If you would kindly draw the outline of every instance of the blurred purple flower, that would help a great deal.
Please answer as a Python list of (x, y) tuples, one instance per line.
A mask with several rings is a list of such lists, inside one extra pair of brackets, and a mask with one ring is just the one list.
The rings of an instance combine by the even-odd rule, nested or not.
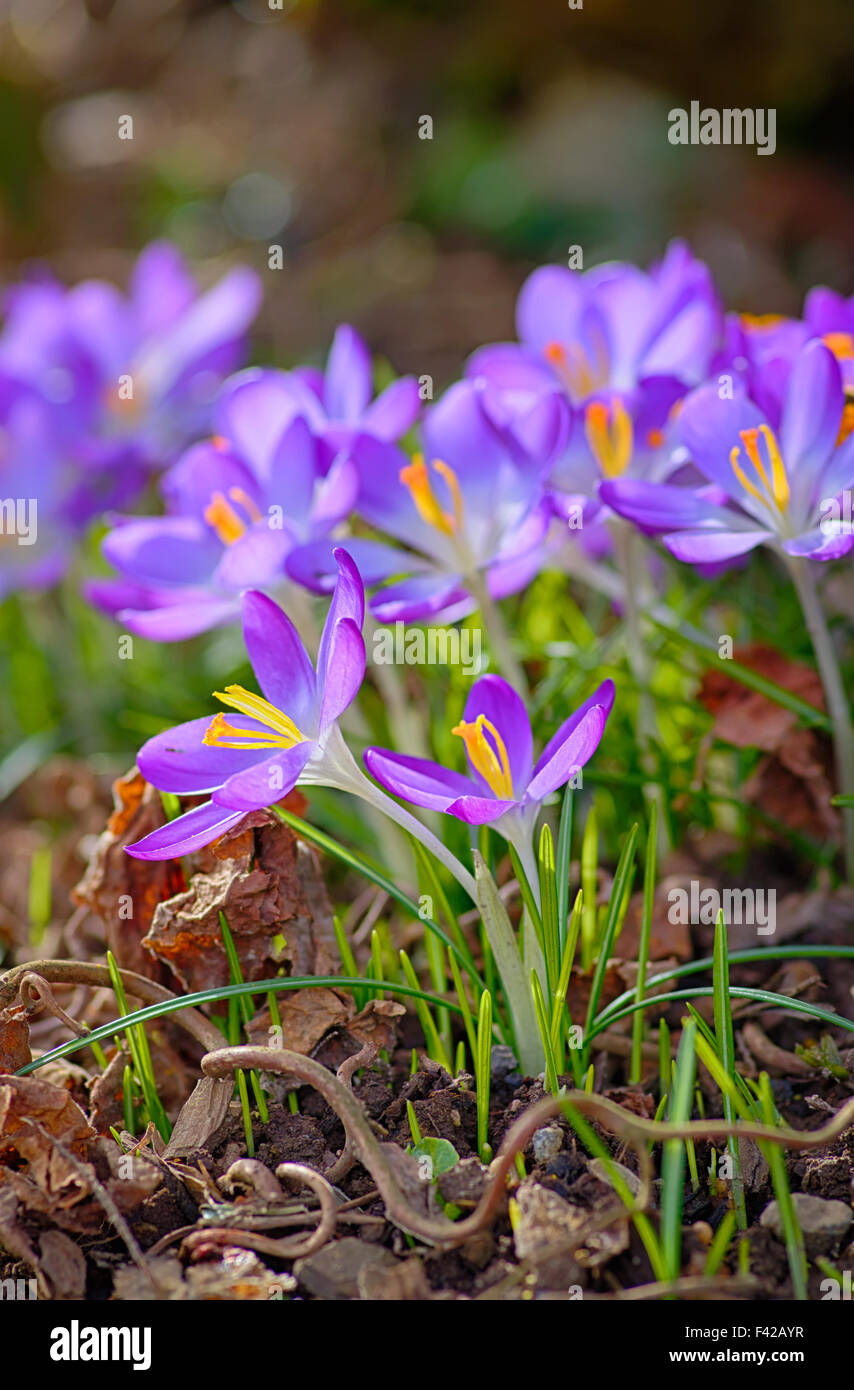
[(705, 385), (688, 396), (679, 417), (679, 434), (691, 460), (710, 485), (700, 489), (619, 479), (602, 485), (601, 494), (607, 504), (647, 533), (660, 535), (675, 557), (693, 564), (719, 564), (746, 553), (761, 544), (769, 544), (789, 554), (824, 561), (845, 554), (854, 543), (854, 535), (840, 496), (854, 484), (854, 436), (850, 431), (839, 361), (831, 350), (814, 338), (797, 354), (787, 382), (778, 430), (765, 412), (741, 390), (722, 399), (718, 384)]
[(292, 547), (325, 537), (348, 514), (357, 496), (358, 476), (353, 461), (342, 451), (325, 470), (326, 447), (314, 436), (304, 418), (293, 414), (291, 395), (284, 374), (272, 370), (242, 373), (225, 391), (214, 413), (218, 437), (191, 447), (160, 481), (169, 514), (163, 517), (122, 519), (105, 537), (102, 547), (105, 558), (120, 572), (122, 579), (90, 582), (85, 591), (93, 603), (118, 618), (129, 631), (158, 640), (177, 641), (238, 617), (240, 592), (248, 588), (274, 589), (285, 583), (284, 562)]
[(279, 803), (298, 782), (335, 786), (349, 775), (350, 758), (336, 721), (357, 695), (365, 673), (365, 648), (362, 636), (364, 593), (359, 573), (345, 550), (335, 551), (338, 578), (322, 635), (315, 671), (293, 624), (280, 608), (264, 594), (251, 590), (243, 596), (243, 631), (247, 649), (263, 697), (235, 685), (215, 694), (233, 713), (191, 720), (152, 738), (141, 749), (137, 761), (141, 773), (157, 788), (181, 796), (212, 795), (210, 799), (129, 846), (127, 852), (135, 858), (154, 860), (175, 858), (193, 851), (222, 835), (247, 813)]
[(154, 242), (142, 251), (132, 272), (127, 297), (107, 281), (85, 281), (68, 290), (48, 274), (15, 286), (6, 296), (7, 319), (0, 341), (0, 370), (40, 393), (47, 403), (61, 407), (66, 450), (74, 464), (102, 474), (94, 484), (94, 501), (119, 506), (141, 486), (147, 469), (164, 465), (195, 437), (209, 429), (211, 404), (224, 377), (239, 365), (246, 349), (246, 334), (261, 301), (259, 277), (245, 266), (232, 269), (209, 291), (199, 294), (179, 251), (168, 242)]
[(297, 368), (287, 374), (288, 388), (293, 396), (295, 410), (305, 416), (315, 433), (335, 451), (348, 447), (357, 435), (363, 433), (388, 442), (395, 442), (412, 427), (420, 412), (420, 400), (417, 382), (414, 377), (402, 377), (392, 382), (374, 399), (372, 364), (369, 349), (359, 334), (350, 325), (340, 325), (336, 331), (324, 371), (307, 367)]
[(689, 386), (702, 380), (719, 335), (721, 314), (709, 270), (681, 242), (672, 242), (662, 260), (646, 273), (628, 263), (609, 263), (581, 273), (557, 265), (535, 270), (522, 288), (517, 305), (518, 344), (495, 344), (476, 351), (468, 363), (467, 375), (487, 377), (500, 390), (513, 392), (517, 400), (561, 387), (575, 407), (607, 390), (625, 397), (664, 378)]
[[(480, 576), (494, 599), (520, 590), (541, 567), (550, 511), (543, 497), (543, 460), (550, 458), (562, 421), (554, 395), (542, 397), (514, 426), (499, 425), (485, 406), (482, 384), (464, 380), (451, 388), (428, 414), (423, 426), (424, 454), (410, 459), (396, 446), (362, 435), (356, 440), (352, 453), (361, 477), (357, 513), (372, 527), (390, 537), (395, 544), (357, 537), (346, 542), (368, 586), (380, 585), (371, 603), (372, 613), (382, 622), (433, 617), (449, 623), (478, 607), (470, 592)], [(329, 542), (296, 548), (287, 559), (287, 570), (294, 579), (317, 592), (327, 592), (331, 582)]]

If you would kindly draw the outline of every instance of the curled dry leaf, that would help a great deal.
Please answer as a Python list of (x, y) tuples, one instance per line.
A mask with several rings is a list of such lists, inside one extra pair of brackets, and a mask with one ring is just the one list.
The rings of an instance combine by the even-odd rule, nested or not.
[(32, 1060), (29, 1042), (29, 1026), (26, 1016), (19, 1011), (4, 1009), (0, 1013), (0, 1073), (12, 1073), (26, 1065)]
[(245, 980), (257, 980), (277, 973), (283, 965), (289, 974), (322, 974), (334, 971), (337, 961), (332, 915), (315, 853), (269, 812), (259, 811), (245, 818), (234, 831), (194, 855), (189, 887), (156, 907), (143, 947), (151, 956), (165, 963), (186, 989), (196, 991), (227, 984), (231, 978), (221, 935), (220, 912), (225, 913)]
[(150, 926), (157, 905), (183, 888), (184, 880), (180, 864), (174, 861), (145, 861), (135, 859), (125, 853), (126, 846), (161, 826), (166, 820), (159, 793), (135, 770), (116, 780), (113, 787), (114, 810), (98, 843), (83, 878), (71, 893), (74, 901), (91, 909), (104, 923), (107, 942), (120, 966), (157, 979), (163, 974), (141, 943)]
[(401, 1003), (389, 1000), (372, 1000), (358, 1013), (351, 994), (322, 987), (312, 987), (279, 995), (278, 1005), (282, 1032), (271, 1044), (271, 1016), (268, 1008), (259, 1012), (247, 1028), (248, 1039), (257, 1045), (272, 1045), (311, 1055), (323, 1038), (334, 1029), (340, 1033), (342, 1059), (370, 1042), (378, 1049), (391, 1050), (396, 1042), (399, 1020), (407, 1012)]
[(51, 1135), (55, 1136), (79, 1159), (86, 1160), (88, 1141), (96, 1136), (85, 1115), (66, 1090), (33, 1076), (5, 1076), (0, 1079), (0, 1184), (13, 1172), (46, 1196), (51, 1207), (70, 1207), (86, 1196), (88, 1191), (79, 1171), (44, 1136), (26, 1122), (35, 1119)]

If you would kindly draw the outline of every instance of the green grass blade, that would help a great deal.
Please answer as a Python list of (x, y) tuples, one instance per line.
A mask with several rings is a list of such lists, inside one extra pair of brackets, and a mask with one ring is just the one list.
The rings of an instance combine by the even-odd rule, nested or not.
[[(723, 913), (719, 912), (715, 928), (714, 948), (713, 989), (715, 1034), (723, 1066), (727, 1074), (734, 1080), (736, 1073), (734, 1035), (730, 992), (727, 936)], [(746, 1230), (748, 1222), (737, 1138), (731, 1136), (727, 1145), (733, 1168), (733, 1199), (740, 1228)], [(724, 1118), (732, 1124), (735, 1118), (734, 1103), (725, 1091), (723, 1097)]]
[[(778, 1143), (761, 1142), (759, 1146), (769, 1165), (772, 1183), (780, 1215), (795, 1298), (801, 1302), (807, 1299), (807, 1269), (804, 1239), (791, 1195), (783, 1150)], [(763, 1120), (766, 1125), (775, 1126), (778, 1118), (774, 1104), (768, 1074), (764, 1072), (760, 1074), (758, 1090)]]
[[(668, 1279), (676, 1280), (680, 1275), (682, 1236), (681, 1229), (684, 1192), (685, 1144), (682, 1140), (665, 1140), (662, 1148), (661, 1177), (661, 1245)], [(695, 1037), (696, 1025), (689, 1019), (683, 1028), (673, 1075), (673, 1087), (668, 1113), (669, 1123), (686, 1124), (691, 1118), (696, 1067)]]
[(584, 1028), (585, 1062), (587, 1058), (587, 1045), (604, 983), (608, 961), (624, 907), (626, 892), (633, 866), (633, 861), (639, 826), (635, 823), (627, 836), (618, 862), (598, 953), (590, 994)]
[[(638, 958), (638, 972), (635, 991), (635, 1001), (641, 1000), (644, 994), (649, 953), (655, 885), (657, 840), (657, 825), (658, 811), (657, 802), (654, 798), (651, 804), (644, 873), (643, 907)], [(642, 1047), (644, 1035), (644, 1019), (643, 1010), (639, 1009), (634, 1016), (632, 1026), (632, 1048), (630, 1066), (630, 1084), (639, 1084), (642, 1076)]]

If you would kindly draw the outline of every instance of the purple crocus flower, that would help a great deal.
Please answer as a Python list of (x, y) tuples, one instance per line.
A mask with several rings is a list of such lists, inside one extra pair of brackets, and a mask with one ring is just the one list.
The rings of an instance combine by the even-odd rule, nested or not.
[[(500, 598), (523, 587), (541, 567), (550, 514), (542, 490), (543, 460), (549, 458), (562, 422), (553, 394), (536, 401), (524, 420), (500, 426), (485, 408), (482, 385), (467, 380), (452, 386), (426, 417), (423, 429), (425, 452), (411, 459), (393, 445), (362, 435), (352, 448), (360, 476), (358, 515), (398, 544), (355, 538), (347, 542), (367, 584), (381, 586), (370, 604), (373, 615), (381, 621), (433, 618), (451, 622), (478, 607), (470, 588), (481, 577), (492, 598)], [(329, 543), (295, 549), (286, 563), (292, 577), (314, 591), (325, 592), (330, 583)]]
[(387, 791), (418, 806), (444, 812), (474, 826), (490, 824), (514, 845), (526, 865), (530, 864), (532, 831), (543, 801), (576, 774), (596, 751), (614, 700), (614, 683), (607, 679), (560, 727), (534, 764), (530, 720), (523, 701), (508, 683), (498, 675), (487, 675), (474, 682), (466, 702), (463, 720), (451, 731), (463, 740), (469, 765), (468, 773), (452, 770), (432, 761), (373, 747), (363, 753), (367, 768)]
[(260, 280), (248, 267), (234, 268), (208, 292), (199, 294), (178, 250), (167, 242), (155, 242), (142, 251), (133, 270), (127, 297), (108, 282), (86, 281), (69, 290), (50, 277), (35, 278), (14, 288), (6, 298), (7, 320), (0, 342), (0, 369), (43, 395), (48, 403), (62, 407), (66, 448), (77, 465), (103, 474), (102, 484), (116, 485), (109, 495), (109, 505), (118, 505), (143, 482), (146, 468), (161, 466), (209, 426), (211, 404), (223, 378), (239, 365), (245, 351), (245, 337), (261, 298)]
[(91, 582), (85, 589), (90, 600), (119, 619), (130, 632), (158, 640), (178, 641), (238, 617), (242, 590), (252, 587), (274, 591), (285, 583), (284, 562), (292, 547), (325, 537), (351, 511), (359, 485), (355, 465), (345, 452), (326, 465), (327, 450), (302, 417), (293, 415), (291, 395), (284, 374), (270, 370), (242, 373), (225, 392), (214, 414), (218, 437), (192, 447), (160, 480), (169, 513), (161, 518), (122, 519), (104, 539), (102, 552), (121, 574), (120, 580)]
[(602, 485), (601, 495), (609, 506), (650, 534), (659, 534), (675, 557), (696, 564), (719, 564), (767, 543), (791, 556), (827, 561), (846, 553), (854, 543), (850, 518), (847, 524), (841, 495), (854, 484), (854, 440), (844, 412), (845, 400), (839, 362), (831, 350), (815, 338), (799, 351), (788, 378), (778, 431), (760, 407), (740, 390), (722, 399), (717, 383), (703, 386), (688, 397), (679, 417), (680, 435), (690, 458), (710, 486), (699, 489), (618, 479)]
[(345, 551), (337, 549), (338, 580), (324, 627), (315, 671), (292, 622), (268, 596), (250, 589), (243, 597), (243, 631), (248, 653), (263, 695), (230, 685), (216, 697), (234, 713), (197, 718), (154, 737), (143, 746), (138, 757), (139, 770), (156, 788), (182, 796), (207, 795), (211, 798), (127, 848), (132, 857), (157, 860), (184, 856), (222, 835), (247, 813), (279, 803), (298, 782), (338, 786), (352, 763), (336, 721), (356, 696), (365, 674), (365, 649), (361, 631), (364, 615), (364, 592), (358, 571)]
[(702, 380), (720, 331), (720, 311), (709, 271), (681, 242), (672, 242), (662, 260), (646, 273), (627, 263), (610, 263), (582, 273), (558, 266), (541, 267), (530, 276), (521, 290), (517, 307), (518, 344), (496, 344), (479, 349), (468, 363), (467, 374), (487, 377), (498, 389), (536, 394), (559, 386), (576, 406), (609, 389), (624, 396), (664, 377), (689, 386)]
[(396, 441), (409, 430), (420, 412), (420, 399), (417, 381), (411, 376), (396, 379), (374, 398), (372, 365), (369, 349), (359, 334), (350, 325), (340, 325), (336, 331), (324, 371), (307, 367), (297, 368), (288, 374), (287, 381), (294, 400), (294, 409), (306, 418), (317, 435), (325, 440), (334, 452), (349, 446), (357, 435), (363, 433), (388, 442)]

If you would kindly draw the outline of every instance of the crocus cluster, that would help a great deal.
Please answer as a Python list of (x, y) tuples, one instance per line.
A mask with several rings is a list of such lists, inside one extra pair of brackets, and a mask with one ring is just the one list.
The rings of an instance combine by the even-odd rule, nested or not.
[[(464, 746), (469, 770), (438, 766), (405, 750), (367, 750), (372, 783), (357, 769), (337, 724), (364, 675), (363, 620), (455, 622), (479, 608), (488, 629), (497, 601), (522, 590), (546, 567), (562, 565), (572, 544), (602, 550), (636, 530), (658, 538), (675, 558), (713, 571), (767, 545), (792, 566), (841, 557), (853, 544), (849, 490), (854, 486), (854, 303), (820, 287), (808, 293), (800, 319), (724, 312), (709, 270), (679, 241), (646, 271), (620, 262), (585, 270), (551, 265), (536, 269), (520, 290), (515, 341), (481, 346), (434, 402), (429, 378), (397, 377), (378, 392), (369, 347), (352, 327), (338, 327), (324, 366), (245, 369), (246, 337), (261, 297), (258, 276), (238, 267), (200, 294), (176, 248), (159, 242), (141, 252), (125, 295), (101, 280), (66, 288), (44, 273), (8, 291), (0, 349), (0, 598), (17, 587), (45, 587), (62, 575), (82, 529), (95, 518), (108, 522), (102, 554), (115, 573), (87, 584), (88, 598), (132, 632), (157, 641), (178, 641), (240, 618), (262, 695), (230, 686), (218, 696), (231, 713), (198, 719), (151, 741), (140, 754), (141, 769), (162, 790), (209, 799), (133, 849), (160, 858), (203, 844), (249, 810), (272, 804), (299, 780), (323, 781), (401, 810), (388, 794), (476, 825), (490, 823), (522, 851), (542, 801), (592, 756), (614, 699), (608, 681), (565, 721), (538, 760), (520, 694), (494, 673), (475, 683), (456, 733)], [(298, 595), (304, 610), (311, 594), (331, 599), (315, 665), (282, 607)], [(146, 516), (135, 510), (140, 488), (154, 470), (160, 499)]]

